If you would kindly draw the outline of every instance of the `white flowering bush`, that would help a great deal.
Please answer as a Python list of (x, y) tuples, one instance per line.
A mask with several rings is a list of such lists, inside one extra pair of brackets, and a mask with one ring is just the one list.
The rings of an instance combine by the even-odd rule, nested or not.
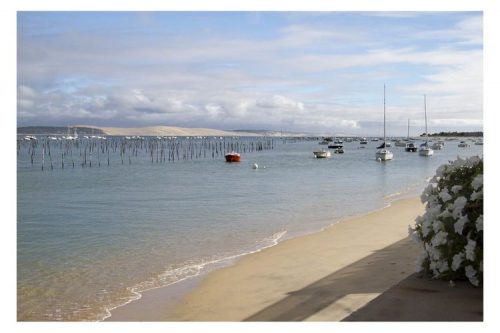
[(467, 280), (475, 286), (482, 284), (483, 278), (483, 159), (477, 156), (465, 159), (459, 158), (454, 161), (439, 167), (421, 197), (422, 202), (426, 204), (426, 210), (423, 216), (418, 217), (414, 226), (409, 226), (409, 234), (421, 247), (422, 251), (417, 261), (416, 272), (422, 272), (437, 279), (456, 280)]

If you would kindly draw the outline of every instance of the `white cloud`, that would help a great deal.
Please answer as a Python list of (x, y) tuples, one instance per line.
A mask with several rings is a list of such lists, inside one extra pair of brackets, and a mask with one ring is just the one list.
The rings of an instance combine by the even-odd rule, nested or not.
[(360, 128), (358, 121), (354, 120), (341, 120), (340, 122), (340, 126), (343, 127), (354, 129), (356, 129)]
[(304, 104), (301, 102), (297, 102), (290, 98), (280, 95), (273, 95), (257, 101), (257, 106), (264, 108), (272, 108), (290, 110), (295, 110), (304, 111)]
[(18, 98), (32, 98), (36, 96), (36, 94), (35, 90), (28, 86), (24, 85), (19, 85), (18, 90)]
[[(280, 26), (264, 37), (212, 34), (166, 34), (152, 42), (133, 32), (123, 35), (111, 30), (94, 34), (75, 31), (34, 38), (20, 34), (18, 42), (18, 119), (22, 122), (87, 119), (122, 125), (153, 125), (159, 122), (163, 124), (236, 128), (252, 127), (279, 128), (285, 123), (298, 129), (348, 128), (357, 131), (367, 130), (368, 124), (381, 122), (380, 86), (386, 80), (392, 88), (389, 120), (404, 123), (407, 118), (422, 119), (421, 95), (427, 93), (431, 123), (438, 126), (454, 123), (475, 126), (482, 126), (482, 16), (478, 15), (455, 21), (449, 28), (437, 30), (429, 28), (423, 31), (404, 25), (408, 35), (404, 42), (374, 34), (369, 27), (358, 28), (352, 25), (326, 24), (320, 20), (330, 15), (323, 13), (316, 17)], [(419, 19), (420, 13), (391, 12), (387, 13), (361, 13), (361, 15), (406, 16), (410, 19)], [(474, 120), (460, 123), (459, 119)], [(389, 22), (399, 21), (388, 18)]]

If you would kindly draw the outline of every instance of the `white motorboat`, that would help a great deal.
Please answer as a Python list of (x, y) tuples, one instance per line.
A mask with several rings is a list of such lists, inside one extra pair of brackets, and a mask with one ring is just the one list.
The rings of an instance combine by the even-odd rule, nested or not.
[(328, 150), (322, 149), (318, 151), (314, 151), (313, 153), (316, 158), (327, 158), (331, 157), (331, 152)]
[(414, 143), (410, 142), (411, 143), (407, 143), (405, 149), (406, 152), (417, 152), (417, 148)]
[(445, 145), (439, 142), (435, 142), (432, 146), (432, 149), (437, 150), (441, 150), (444, 146)]
[(464, 148), (469, 147), (470, 147), (470, 145), (464, 141), (461, 141), (458, 145), (458, 147)]
[(395, 146), (398, 147), (406, 147), (406, 143), (407, 144), (404, 140), (399, 140), (395, 142)]
[(334, 150), (334, 153), (338, 154), (342, 154), (344, 153), (344, 149), (342, 148), (338, 148)]

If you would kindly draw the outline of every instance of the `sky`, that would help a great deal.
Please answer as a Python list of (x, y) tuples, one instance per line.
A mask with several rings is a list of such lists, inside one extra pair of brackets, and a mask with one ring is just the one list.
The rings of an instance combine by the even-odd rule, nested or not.
[(408, 118), (411, 124), (410, 135), (424, 133), (424, 93), (426, 100), (429, 132), (450, 131), (474, 131), (483, 129), (483, 16), (480, 12), (161, 12), (17, 12), (17, 126), (41, 125), (54, 126), (83, 125), (125, 127), (153, 126), (157, 125), (225, 129), (263, 129), (313, 133), (381, 136), (383, 131), (384, 83), (386, 88), (386, 126), (388, 136), (406, 135)]

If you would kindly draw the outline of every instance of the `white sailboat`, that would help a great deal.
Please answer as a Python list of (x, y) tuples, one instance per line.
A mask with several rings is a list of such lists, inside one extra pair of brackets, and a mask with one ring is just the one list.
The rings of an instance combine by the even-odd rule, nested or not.
[(377, 150), (376, 155), (376, 160), (381, 161), (392, 160), (393, 158), (393, 153), (387, 149), (386, 140), (386, 130), (385, 103), (386, 105), (385, 98), (385, 83), (384, 86), (384, 131), (383, 144), (381, 145), (379, 150)]
[(424, 103), (425, 123), (425, 129), (426, 141), (420, 146), (419, 153), (420, 156), (432, 156), (434, 153), (433, 149), (430, 148), (428, 144), (428, 132), (427, 125), (426, 106), (426, 95), (424, 95)]

